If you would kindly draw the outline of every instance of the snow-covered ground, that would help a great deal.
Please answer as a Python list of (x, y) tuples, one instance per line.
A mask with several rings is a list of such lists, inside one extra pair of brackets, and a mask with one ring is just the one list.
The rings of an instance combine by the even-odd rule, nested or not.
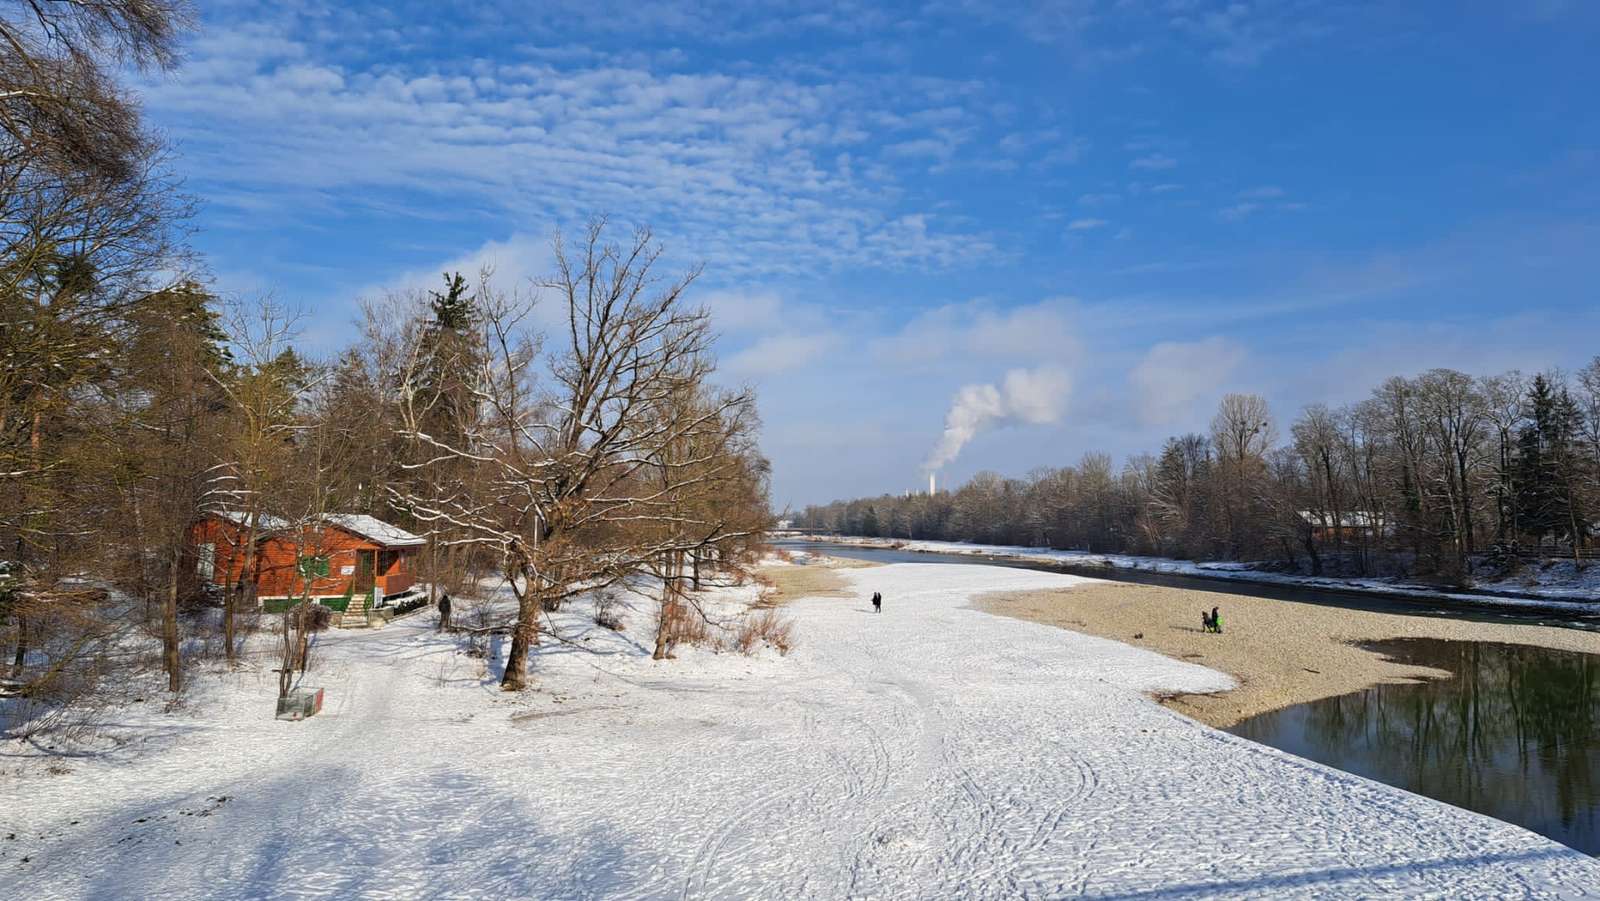
[[(182, 712), (128, 711), (121, 722), (150, 740), (103, 757), (56, 759), (57, 776), (7, 758), (0, 846), (0, 898), (100, 897), (871, 898), (1323, 896), (1539, 897), (1600, 895), (1600, 862), (1512, 826), (1306, 762), (1184, 719), (1149, 700), (1144, 692), (1221, 690), (1228, 677), (1119, 643), (976, 612), (965, 605), (977, 592), (1069, 586), (1084, 581), (1056, 574), (978, 566), (910, 564), (839, 572), (861, 591), (861, 599), (815, 598), (791, 604), (800, 644), (788, 657), (686, 651), (676, 662), (652, 663), (638, 644), (647, 610), (640, 606), (623, 635), (584, 625), (578, 609), (555, 619), (567, 642), (546, 642), (534, 662), (538, 691), (503, 695), (480, 663), (431, 630), (431, 614), (401, 620), (381, 630), (324, 635), (313, 680), (328, 690), (325, 713), (299, 724), (272, 720), (272, 673), (208, 677)], [(882, 591), (886, 612), (874, 616), (864, 597)]]
[(892, 547), (904, 550), (1053, 562), (1085, 567), (1097, 567), (1348, 591), (1352, 590), (1431, 599), (1444, 599), (1469, 604), (1544, 608), (1579, 613), (1600, 613), (1600, 561), (1579, 571), (1570, 561), (1555, 561), (1512, 578), (1476, 583), (1476, 593), (1452, 593), (1436, 587), (1380, 578), (1320, 577), (1255, 569), (1251, 564), (1235, 562), (1199, 562), (1165, 558), (958, 542), (826, 536), (814, 536), (817, 541), (871, 547)]

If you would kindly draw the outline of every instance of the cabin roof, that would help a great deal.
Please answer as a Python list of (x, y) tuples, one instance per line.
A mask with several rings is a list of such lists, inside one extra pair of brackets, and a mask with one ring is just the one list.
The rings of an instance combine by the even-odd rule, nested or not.
[[(366, 514), (329, 514), (323, 518), (327, 524), (370, 541), (383, 547), (410, 547), (426, 545), (427, 539)], [(283, 531), (291, 527), (287, 521), (278, 517), (264, 514), (258, 517), (257, 527), (266, 532)], [(211, 513), (238, 526), (247, 526), (248, 516), (244, 511), (220, 510)]]
[(1298, 511), (1300, 518), (1308, 524), (1331, 527), (1354, 528), (1375, 528), (1384, 518), (1383, 514), (1371, 511), (1343, 511), (1337, 518), (1330, 512), (1322, 512), (1303, 510)]
[(331, 514), (326, 519), (333, 525), (387, 547), (420, 546), (426, 544), (426, 539), (406, 531), (369, 515), (361, 514)]

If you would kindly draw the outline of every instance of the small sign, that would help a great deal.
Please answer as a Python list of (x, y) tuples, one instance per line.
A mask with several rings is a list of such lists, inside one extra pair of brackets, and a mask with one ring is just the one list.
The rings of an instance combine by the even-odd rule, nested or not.
[(340, 569), (340, 574), (344, 576), (349, 576), (354, 574), (355, 569), (354, 565), (342, 565)]

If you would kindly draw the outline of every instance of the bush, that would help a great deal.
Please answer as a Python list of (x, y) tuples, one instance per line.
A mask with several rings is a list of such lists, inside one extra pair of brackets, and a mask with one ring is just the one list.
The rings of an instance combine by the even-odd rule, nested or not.
[(597, 594), (594, 601), (594, 608), (593, 617), (596, 624), (614, 631), (621, 631), (624, 627), (624, 622), (618, 609), (620, 604), (615, 591), (606, 590)]
[(679, 604), (673, 621), (669, 627), (669, 647), (681, 644), (714, 648), (718, 643), (713, 639), (710, 626), (705, 617), (687, 604)]
[(420, 595), (398, 604), (393, 605), (389, 609), (393, 610), (396, 616), (404, 614), (428, 605), (429, 601), (426, 595)]
[(794, 647), (794, 622), (774, 609), (763, 609), (748, 614), (733, 635), (731, 642), (733, 648), (743, 654), (751, 654), (762, 644), (772, 647), (784, 656)]

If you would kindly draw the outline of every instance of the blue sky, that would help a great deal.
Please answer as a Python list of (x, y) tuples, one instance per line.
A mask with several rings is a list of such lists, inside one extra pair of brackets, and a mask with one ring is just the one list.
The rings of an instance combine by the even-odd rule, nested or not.
[[(201, 204), (195, 239), (224, 293), (270, 293), (311, 310), (306, 342), (320, 352), (336, 350), (364, 297), (437, 281), (439, 270), (492, 264), (507, 287), (546, 271), (549, 235), (598, 213), (653, 226), (676, 267), (706, 264), (695, 294), (717, 317), (723, 378), (759, 388), (778, 505), (916, 487), (963, 386), (997, 385), (1002, 403), (940, 477), (954, 482), (986, 467), (1016, 475), (1100, 449), (1119, 458), (1205, 424), (1223, 392), (1261, 392), (1284, 424), (1306, 403), (1357, 400), (1382, 378), (1447, 365), (1475, 373), (1579, 365), (1600, 350), (1600, 61), (1600, 6), (1582, 1), (1363, 3), (1084, 0), (1039, 4), (946, 0), (924, 4), (505, 2), (209, 2), (182, 71), (141, 84), (151, 116), (177, 147), (174, 166)], [(1050, 394), (1008, 407), (1007, 373)]]

